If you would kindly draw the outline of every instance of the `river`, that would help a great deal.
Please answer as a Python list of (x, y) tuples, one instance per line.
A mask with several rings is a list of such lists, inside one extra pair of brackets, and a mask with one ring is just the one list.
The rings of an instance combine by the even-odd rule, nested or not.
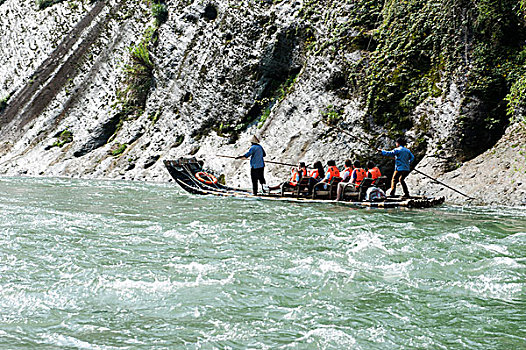
[(184, 193), (174, 184), (154, 184), (127, 182), (37, 178), (0, 178), (0, 348), (7, 349), (326, 349), (526, 349), (526, 211), (522, 208), (454, 207), (448, 206), (424, 210), (352, 209), (337, 205), (301, 204), (196, 196)]

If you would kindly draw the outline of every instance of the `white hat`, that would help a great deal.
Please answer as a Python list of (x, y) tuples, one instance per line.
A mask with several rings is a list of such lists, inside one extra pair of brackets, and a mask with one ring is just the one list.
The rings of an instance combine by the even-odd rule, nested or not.
[(250, 141), (251, 141), (251, 143), (255, 144), (259, 144), (260, 141), (259, 140), (256, 135), (253, 135)]

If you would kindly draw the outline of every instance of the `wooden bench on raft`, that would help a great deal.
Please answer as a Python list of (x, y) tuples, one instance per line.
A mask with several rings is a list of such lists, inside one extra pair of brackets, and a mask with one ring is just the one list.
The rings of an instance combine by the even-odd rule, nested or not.
[(329, 183), (319, 183), (314, 186), (312, 196), (313, 199), (327, 199), (331, 200), (336, 198), (337, 192), (338, 183), (342, 182), (342, 177), (333, 177)]
[(357, 201), (361, 201), (365, 200), (367, 189), (371, 187), (374, 180), (371, 178), (364, 178), (358, 187), (351, 183), (347, 183), (342, 193), (342, 199), (344, 200)]
[(379, 188), (383, 190), (384, 191), (386, 191), (389, 185), (388, 180), (386, 176), (381, 176), (377, 178), (375, 183), (374, 186)]
[(316, 180), (311, 177), (306, 176), (301, 178), (299, 182), (295, 185), (292, 185), (288, 182), (283, 183), (281, 187), (281, 196), (304, 197), (308, 197), (310, 193), (310, 187), (312, 182)]

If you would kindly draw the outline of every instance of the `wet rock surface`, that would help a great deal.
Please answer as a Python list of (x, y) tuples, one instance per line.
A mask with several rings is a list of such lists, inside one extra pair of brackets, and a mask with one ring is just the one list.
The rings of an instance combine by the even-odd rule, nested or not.
[(462, 164), (456, 169), (443, 174), (435, 159), (424, 159), (417, 169), (429, 175), (436, 176), (438, 180), (474, 198), (472, 201), (457, 193), (418, 174), (413, 174), (408, 179), (408, 183), (425, 195), (445, 196), (448, 202), (499, 205), (526, 205), (526, 124), (519, 122), (511, 125), (504, 135), (494, 147), (475, 158)]

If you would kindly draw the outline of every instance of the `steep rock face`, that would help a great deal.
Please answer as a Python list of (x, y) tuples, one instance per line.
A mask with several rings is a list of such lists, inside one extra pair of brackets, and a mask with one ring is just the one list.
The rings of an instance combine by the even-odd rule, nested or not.
[[(498, 143), (488, 151), (465, 163), (457, 169), (443, 174), (440, 168), (440, 164), (436, 159), (424, 158), (418, 169), (429, 175), (436, 176), (441, 181), (474, 198), (473, 203), (477, 204), (526, 205), (526, 127), (524, 123), (518, 122), (511, 125)], [(407, 181), (413, 186), (420, 189), (424, 194), (428, 194), (445, 196), (449, 202), (463, 202), (467, 199), (460, 194), (450, 190), (444, 186), (418, 174), (413, 174)]]
[[(1, 97), (11, 96), (3, 113), (0, 132), (4, 140), (0, 161), (4, 174), (55, 175), (169, 181), (161, 160), (191, 155), (204, 159), (208, 167), (234, 185), (248, 186), (247, 163), (218, 158), (217, 154), (238, 155), (247, 151), (251, 134), (257, 134), (271, 159), (290, 162), (336, 159), (341, 162), (347, 158), (373, 159), (382, 164), (388, 173), (392, 163), (375, 155), (375, 147), (392, 147), (393, 130), (405, 131), (418, 155), (426, 171), (431, 166), (435, 175), (456, 169), (461, 162), (478, 155), (468, 143), (485, 134), (465, 135), (479, 119), (485, 101), (466, 97), (466, 83), (461, 79), (445, 79), (435, 84), (443, 94), (422, 99), (408, 115), (409, 123), (386, 123), (370, 113), (363, 98), (366, 81), (353, 79), (370, 59), (380, 39), (370, 35), (370, 30), (382, 25), (379, 19), (364, 28), (350, 25), (356, 18), (356, 4), (344, 1), (326, 2), (295, 1), (291, 2), (248, 1), (167, 1), (168, 21), (157, 24), (151, 14), (151, 3), (122, 1), (59, 3), (43, 11), (36, 11), (33, 1), (7, 0), (0, 8), (2, 27), (9, 46), (2, 52), (9, 62), (0, 76)], [(145, 105), (128, 112), (126, 100), (132, 93), (122, 87), (130, 82), (131, 66), (130, 49), (139, 47), (146, 42), (153, 70), (153, 85), (147, 87)], [(266, 172), (271, 183), (287, 177), (288, 169), (269, 165)], [(28, 92), (31, 77), (47, 70), (35, 88)], [(433, 191), (429, 184), (415, 181), (413, 185), (429, 193)], [(335, 121), (346, 128), (350, 136), (333, 127)], [(24, 97), (28, 100), (16, 109), (12, 107)], [(26, 42), (31, 43), (21, 47), (19, 56), (15, 48)], [(55, 49), (61, 45), (66, 48), (62, 54)], [(496, 138), (503, 131), (495, 128)]]
[(90, 6), (80, 2), (72, 6), (58, 6), (41, 11), (38, 10), (36, 3), (32, 0), (23, 0), (21, 1), (5, 1), (0, 8), (1, 21), (0, 32), (1, 39), (0, 54), (2, 58), (2, 70), (0, 70), (0, 97), (4, 98), (23, 88), (26, 84), (30, 83), (32, 75), (38, 76), (37, 68), (44, 62), (67, 34), (71, 33), (76, 24), (87, 14)]

